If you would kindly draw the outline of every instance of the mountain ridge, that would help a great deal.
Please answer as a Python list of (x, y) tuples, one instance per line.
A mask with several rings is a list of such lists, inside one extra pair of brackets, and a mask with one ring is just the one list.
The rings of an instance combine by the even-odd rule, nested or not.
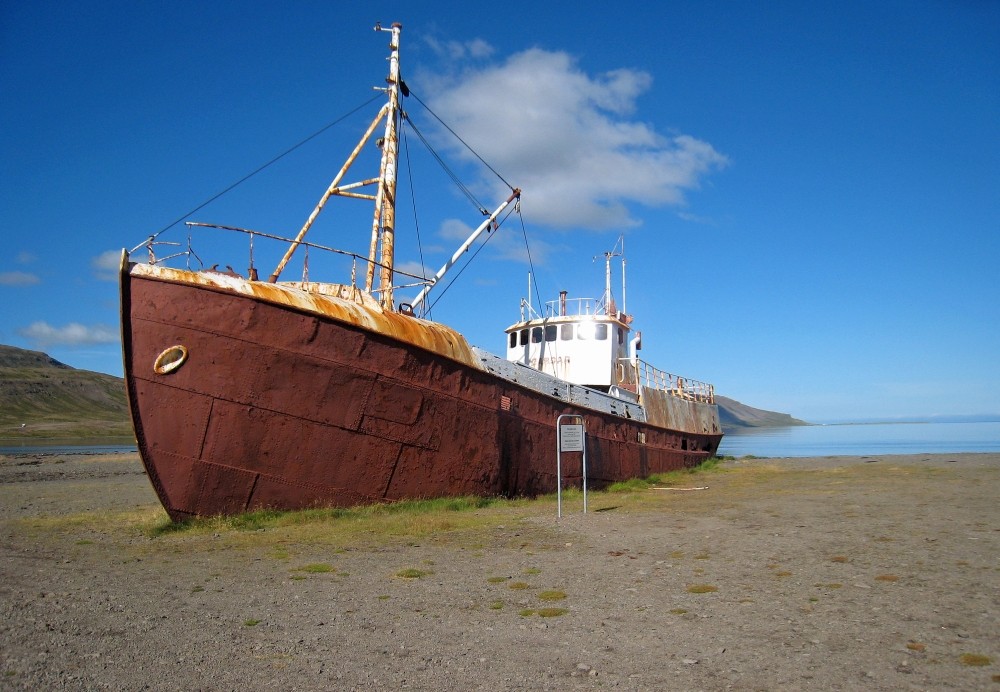
[[(71, 367), (42, 352), (0, 345), (0, 437), (65, 437), (132, 436), (123, 378)], [(757, 409), (727, 397), (716, 395), (723, 431), (736, 428), (784, 426), (808, 424), (787, 414)]]

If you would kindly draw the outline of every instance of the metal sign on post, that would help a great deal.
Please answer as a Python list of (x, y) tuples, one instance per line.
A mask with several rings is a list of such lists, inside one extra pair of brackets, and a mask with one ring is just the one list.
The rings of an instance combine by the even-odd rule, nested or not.
[[(582, 416), (571, 414), (563, 414), (558, 416), (556, 424), (557, 430), (557, 517), (561, 518), (562, 514), (561, 489), (561, 460), (563, 452), (582, 452), (582, 478), (583, 500), (583, 512), (587, 513), (587, 474), (585, 432)], [(567, 418), (571, 418), (578, 422), (563, 424), (562, 420)]]

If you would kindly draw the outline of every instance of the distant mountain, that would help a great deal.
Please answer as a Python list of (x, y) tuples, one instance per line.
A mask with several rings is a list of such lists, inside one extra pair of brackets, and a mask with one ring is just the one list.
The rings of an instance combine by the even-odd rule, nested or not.
[(788, 414), (775, 412), (754, 408), (727, 397), (716, 395), (715, 399), (719, 409), (720, 421), (724, 430), (735, 428), (758, 427), (778, 427), (804, 425), (810, 425), (806, 422), (795, 418)]
[(0, 438), (130, 436), (131, 430), (123, 380), (109, 375), (72, 368), (43, 353), (0, 345)]
[[(114, 376), (73, 368), (53, 359), (45, 353), (0, 345), (0, 437), (69, 437), (132, 436), (123, 380)], [(724, 396), (716, 396), (723, 429), (801, 425), (808, 424), (787, 414), (756, 409)]]

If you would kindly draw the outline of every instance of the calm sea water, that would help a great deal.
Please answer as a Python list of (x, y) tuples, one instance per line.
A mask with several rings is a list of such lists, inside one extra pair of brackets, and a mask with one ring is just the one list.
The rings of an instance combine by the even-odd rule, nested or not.
[(41, 438), (19, 441), (5, 440), (0, 443), (0, 454), (8, 455), (21, 454), (88, 454), (137, 452), (137, 448), (134, 440), (123, 439), (49, 440)]
[(865, 455), (976, 452), (1000, 452), (1000, 422), (978, 422), (974, 423), (930, 423), (825, 425), (748, 429), (725, 434), (718, 454), (738, 457), (748, 455), (763, 457), (800, 457), (846, 455), (854, 456)]
[[(800, 426), (775, 428), (746, 429), (726, 434), (719, 450), (720, 455), (739, 457), (749, 455), (761, 457), (806, 457), (817, 456), (981, 452), (1000, 452), (1000, 422), (979, 422), (973, 423), (857, 424)], [(84, 440), (55, 443), (50, 440), (26, 440), (22, 442), (3, 441), (0, 445), (0, 454), (44, 453), (49, 454), (84, 454), (136, 452), (134, 440)]]

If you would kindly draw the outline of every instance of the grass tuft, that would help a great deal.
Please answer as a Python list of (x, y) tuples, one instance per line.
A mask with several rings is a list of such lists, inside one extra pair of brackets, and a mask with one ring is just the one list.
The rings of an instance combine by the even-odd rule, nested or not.
[(707, 593), (718, 592), (718, 587), (708, 584), (693, 584), (688, 586), (686, 590), (690, 593), (698, 594)]
[(683, 481), (687, 481), (689, 476), (696, 473), (714, 471), (719, 464), (727, 460), (726, 458), (712, 457), (707, 459), (700, 464), (689, 468), (684, 468), (669, 472), (652, 475), (646, 478), (630, 479), (610, 484), (605, 491), (611, 493), (623, 493), (647, 490), (654, 486), (669, 486)]
[(564, 600), (567, 596), (565, 592), (557, 590), (548, 590), (537, 593), (537, 597), (541, 600), (548, 601)]
[(966, 653), (961, 655), (960, 661), (963, 665), (970, 666), (987, 666), (992, 663), (992, 659), (986, 655)]
[(420, 570), (412, 568), (407, 568), (396, 573), (394, 576), (405, 579), (418, 579), (433, 573), (432, 572)]
[(538, 609), (537, 614), (541, 617), (547, 618), (550, 617), (556, 617), (561, 616), (567, 613), (568, 609), (563, 608), (551, 607), (544, 608)]

